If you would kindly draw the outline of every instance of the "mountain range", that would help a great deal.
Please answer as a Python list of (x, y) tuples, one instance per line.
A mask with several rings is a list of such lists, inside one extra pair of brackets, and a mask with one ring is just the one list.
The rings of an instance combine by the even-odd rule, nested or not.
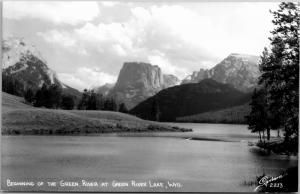
[[(106, 96), (115, 98), (118, 103), (125, 103), (131, 114), (134, 114), (143, 118), (153, 120), (172, 121), (178, 118), (194, 115), (192, 118), (201, 118), (197, 115), (210, 111), (210, 112), (241, 105), (247, 103), (250, 99), (250, 93), (256, 85), (259, 74), (259, 57), (249, 55), (233, 53), (212, 68), (210, 69), (201, 69), (192, 73), (192, 74), (181, 81), (177, 77), (173, 75), (163, 73), (159, 66), (148, 63), (140, 62), (125, 62), (121, 69), (116, 83), (112, 84), (106, 84), (92, 89), (96, 92)], [(46, 61), (36, 47), (21, 38), (11, 38), (3, 41), (2, 47), (3, 55), (2, 77), (12, 77), (22, 83), (24, 89), (31, 88), (35, 90), (39, 88), (43, 85), (57, 84), (62, 88), (64, 93), (72, 94), (80, 99), (82, 93), (68, 86), (59, 80), (55, 72), (48, 67)]]
[[(179, 84), (180, 80), (176, 76), (163, 74), (160, 68), (149, 63), (127, 62), (123, 66), (119, 74), (118, 80), (114, 87), (106, 85), (97, 88), (96, 91), (105, 95), (109, 95), (125, 103), (130, 110), (141, 102), (154, 95), (158, 92), (162, 90)], [(260, 74), (258, 65), (259, 61), (259, 57), (251, 55), (232, 53), (219, 63), (210, 69), (201, 69), (193, 73), (181, 81), (181, 84), (193, 83), (197, 83), (205, 79), (210, 78), (218, 82), (226, 84), (230, 84), (237, 89), (244, 92), (251, 92), (257, 84), (257, 81)]]
[(240, 90), (246, 92), (250, 91), (256, 86), (259, 75), (260, 75), (259, 70), (259, 57), (251, 55), (233, 53), (231, 54), (211, 69), (202, 69), (194, 72), (183, 80), (181, 84), (192, 83), (197, 83), (204, 79), (210, 78), (216, 80), (217, 82), (230, 84), (234, 86), (235, 88)]

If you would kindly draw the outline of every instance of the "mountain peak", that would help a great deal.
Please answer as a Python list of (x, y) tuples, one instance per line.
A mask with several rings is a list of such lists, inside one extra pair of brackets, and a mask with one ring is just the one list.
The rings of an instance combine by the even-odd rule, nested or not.
[(141, 62), (136, 62), (132, 61), (134, 62), (124, 62), (123, 67), (124, 68), (156, 68), (160, 69), (157, 65), (153, 65), (149, 63)]
[(128, 108), (132, 108), (140, 102), (151, 96), (152, 96), (161, 90), (168, 87), (178, 84), (179, 81), (177, 77), (170, 75), (164, 75), (161, 70), (157, 65), (153, 65), (149, 63), (139, 62), (125, 62), (122, 67), (119, 74), (117, 82), (114, 87), (109, 93), (109, 95), (114, 96), (118, 101), (118, 99), (124, 102)]
[(10, 37), (2, 41), (3, 62), (2, 67), (4, 69), (14, 65), (18, 62), (21, 61), (27, 61), (29, 56), (34, 56), (46, 64), (46, 62), (44, 58), (43, 58), (41, 54), (35, 46), (23, 38)]
[(13, 78), (19, 81), (22, 85), (24, 89), (30, 88), (36, 90), (44, 84), (48, 85), (52, 84), (56, 84), (62, 87), (64, 92), (77, 96), (81, 94), (76, 90), (62, 83), (57, 77), (55, 72), (47, 66), (46, 62), (37, 48), (32, 44), (27, 41), (23, 38), (10, 37), (4, 40), (2, 46), (3, 55), (2, 62), (2, 77), (9, 77), (13, 76)]
[(226, 58), (231, 58), (231, 57), (244, 59), (245, 60), (249, 60), (253, 62), (258, 63), (259, 59), (260, 59), (259, 56), (247, 54), (237, 53), (232, 53)]
[(221, 83), (225, 83), (233, 85), (236, 88), (242, 91), (248, 91), (252, 89), (256, 84), (260, 73), (258, 65), (259, 61), (259, 57), (257, 56), (245, 54), (236, 53), (232, 53), (224, 59), (219, 63), (212, 68), (207, 70), (199, 69), (201, 71), (195, 72), (184, 80), (183, 79), (182, 84), (191, 83), (196, 83), (204, 79), (211, 78)]

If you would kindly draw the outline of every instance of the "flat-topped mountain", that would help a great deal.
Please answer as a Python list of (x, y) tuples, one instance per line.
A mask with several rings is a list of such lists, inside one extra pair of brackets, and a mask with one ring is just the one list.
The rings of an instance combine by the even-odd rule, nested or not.
[(197, 83), (204, 79), (210, 78), (215, 80), (221, 83), (225, 83), (233, 85), (235, 88), (245, 92), (250, 91), (254, 88), (257, 83), (257, 80), (260, 74), (259, 71), (259, 57), (250, 55), (240, 54), (233, 53), (212, 68), (207, 70), (201, 68), (198, 72), (194, 72), (182, 81), (182, 84), (191, 83)]
[(129, 109), (132, 108), (140, 102), (154, 95), (161, 90), (175, 85), (179, 83), (179, 79), (172, 75), (164, 75), (161, 70), (158, 66), (147, 63), (139, 62), (125, 62), (121, 70), (117, 81), (113, 89), (109, 93), (109, 95), (114, 97), (118, 100), (124, 102)]
[(250, 100), (251, 94), (242, 92), (236, 89), (232, 85), (220, 83), (212, 79), (205, 79), (198, 83), (192, 83), (180, 85), (168, 88), (161, 91), (155, 95), (142, 102), (132, 109), (130, 113), (144, 119), (152, 120), (167, 121), (175, 121), (176, 118), (191, 115), (197, 114), (205, 112), (218, 110), (230, 107), (244, 104)]

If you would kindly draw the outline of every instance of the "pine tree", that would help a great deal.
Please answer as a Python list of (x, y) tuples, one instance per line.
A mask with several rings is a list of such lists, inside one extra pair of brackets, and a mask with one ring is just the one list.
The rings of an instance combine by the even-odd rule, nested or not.
[(60, 106), (62, 91), (59, 85), (53, 84), (49, 86), (46, 86), (48, 85), (44, 83), (42, 87), (38, 90), (37, 91), (35, 97), (35, 101), (34, 105), (38, 107), (54, 108), (58, 108)]
[[(251, 103), (250, 102), (251, 110), (251, 111), (248, 117), (247, 115), (248, 128), (254, 133), (258, 132), (259, 133), (260, 141), (262, 141), (261, 134), (262, 132), (263, 134), (263, 140), (265, 140), (264, 138), (264, 134), (266, 130), (269, 131), (270, 127), (268, 121), (268, 114), (267, 109), (266, 98), (264, 89), (260, 89), (260, 90), (255, 89), (253, 93)], [(270, 132), (268, 132), (267, 139), (270, 139)]]
[(30, 87), (29, 89), (27, 89), (24, 95), (25, 100), (30, 103), (33, 103), (34, 99), (34, 93)]
[(160, 113), (161, 115), (159, 106), (158, 102), (159, 101), (155, 98), (152, 104), (151, 111), (151, 117), (150, 115), (151, 120), (160, 121)]
[(24, 85), (19, 81), (15, 78), (11, 76), (8, 76), (2, 73), (2, 91), (6, 92), (13, 95), (19, 96), (23, 96), (25, 92), (24, 91)]
[[(270, 39), (271, 43), (270, 51), (265, 49), (263, 55), (265, 55), (265, 60), (262, 60), (260, 67), (262, 74), (260, 78), (259, 83), (265, 88), (269, 112), (271, 113), (271, 117), (274, 122), (272, 122), (272, 128), (276, 128), (283, 127), (285, 134), (285, 143), (295, 145), (288, 147), (293, 149), (298, 147), (298, 115), (299, 93), (299, 30), (300, 26), (299, 13), (299, 5), (289, 2), (284, 2), (279, 5), (279, 9), (277, 11), (271, 12), (274, 16), (273, 23), (275, 26), (274, 30), (271, 32), (272, 36)], [(293, 152), (296, 150), (288, 150)]]
[(84, 89), (81, 100), (80, 101), (78, 105), (78, 109), (81, 110), (87, 110), (88, 106), (88, 104), (90, 96), (89, 91), (86, 89)]
[(129, 112), (125, 104), (126, 103), (121, 103), (119, 108), (119, 112), (126, 113), (128, 113)]
[(46, 107), (53, 108), (57, 108), (59, 107), (61, 102), (62, 90), (60, 86), (56, 84), (51, 84), (50, 87), (49, 87), (47, 92), (48, 92), (47, 102), (48, 102)]
[(67, 110), (71, 110), (73, 109), (75, 104), (74, 99), (74, 97), (70, 95), (63, 95), (62, 97), (61, 104), (61, 108)]
[(88, 101), (87, 110), (96, 110), (98, 109), (97, 104), (97, 97), (96, 93), (92, 90), (91, 89), (89, 96), (90, 94)]
[(40, 107), (43, 106), (48, 107), (46, 106), (47, 102), (48, 92), (48, 88), (46, 84), (44, 83), (40, 89), (38, 90), (37, 91), (35, 97), (35, 101), (34, 106)]
[(115, 99), (113, 98), (111, 98), (111, 110), (114, 111), (118, 111), (118, 105)]

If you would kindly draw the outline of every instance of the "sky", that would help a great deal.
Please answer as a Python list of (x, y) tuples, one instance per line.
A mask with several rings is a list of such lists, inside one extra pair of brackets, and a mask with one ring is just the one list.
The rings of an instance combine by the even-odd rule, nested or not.
[(209, 2), (147, 1), (128, 1), (124, 2), (114, 1), (34, 1), (4, 1), (3, 6), (3, 38), (14, 37), (20, 37), (35, 45), (42, 54), (49, 67), (54, 70), (61, 81), (70, 86), (80, 90), (115, 82), (124, 62), (136, 61), (141, 62), (147, 62), (160, 67), (165, 74), (172, 74), (182, 79), (201, 68), (211, 68), (232, 53), (250, 54), (260, 56), (263, 48), (269, 45), (270, 32), (273, 28), (272, 15), (269, 10), (277, 10), (278, 3), (270, 2)]

